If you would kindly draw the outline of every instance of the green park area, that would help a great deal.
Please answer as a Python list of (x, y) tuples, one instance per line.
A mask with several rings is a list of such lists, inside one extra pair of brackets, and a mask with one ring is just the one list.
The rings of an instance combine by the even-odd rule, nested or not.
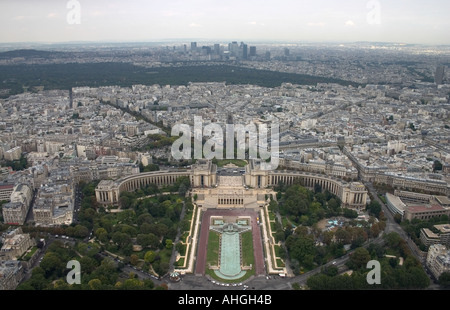
[(345, 86), (352, 85), (358, 87), (358, 83), (326, 77), (322, 77), (291, 73), (278, 72), (241, 67), (223, 64), (209, 65), (182, 65), (170, 67), (148, 68), (127, 63), (111, 62), (100, 63), (76, 63), (29, 65), (14, 65), (4, 66), (0, 72), (0, 80), (4, 81), (0, 89), (8, 90), (1, 97), (21, 93), (25, 90), (36, 91), (40, 89), (67, 89), (84, 86), (95, 87), (114, 85), (128, 87), (139, 84), (150, 85), (156, 84), (163, 85), (187, 85), (191, 82), (225, 82), (229, 84), (252, 84), (267, 87), (276, 87), (284, 83), (289, 83), (303, 85), (317, 85), (317, 83), (338, 83)]
[[(181, 250), (181, 245), (175, 242), (178, 232), (189, 230), (190, 218), (181, 218), (182, 210), (187, 214), (192, 214), (193, 206), (185, 194), (189, 187), (189, 178), (180, 178), (171, 186), (160, 188), (153, 184), (133, 192), (125, 192), (120, 196), (121, 209), (111, 209), (98, 204), (95, 197), (96, 183), (81, 183), (80, 187), (83, 197), (76, 222), (71, 225), (51, 228), (24, 226), (23, 230), (35, 237), (45, 237), (47, 232), (56, 235), (64, 235), (75, 238), (75, 242), (57, 239), (50, 244), (39, 266), (33, 269), (31, 278), (20, 284), (17, 288), (28, 290), (81, 289), (85, 290), (98, 289), (106, 290), (117, 289), (168, 289), (164, 286), (156, 286), (151, 279), (138, 279), (133, 269), (159, 277), (168, 274), (174, 250)], [(82, 265), (81, 286), (69, 286), (64, 278), (67, 273), (67, 262), (74, 259)]]
[(253, 266), (245, 272), (242, 277), (234, 279), (228, 279), (219, 275), (214, 270), (218, 268), (219, 263), (220, 249), (220, 233), (211, 230), (209, 234), (207, 250), (207, 267), (206, 274), (215, 280), (224, 283), (236, 283), (241, 282), (249, 278), (256, 273), (254, 268), (255, 262), (254, 256), (253, 245), (252, 231), (246, 231), (241, 234), (241, 243), (240, 247), (242, 251), (242, 258), (241, 265), (246, 267)]

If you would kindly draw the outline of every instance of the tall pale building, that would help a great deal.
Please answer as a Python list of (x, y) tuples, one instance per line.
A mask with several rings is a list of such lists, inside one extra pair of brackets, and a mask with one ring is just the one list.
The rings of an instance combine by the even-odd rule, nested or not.
[(445, 69), (444, 65), (439, 65), (436, 67), (435, 76), (435, 81), (436, 85), (442, 85), (445, 75)]

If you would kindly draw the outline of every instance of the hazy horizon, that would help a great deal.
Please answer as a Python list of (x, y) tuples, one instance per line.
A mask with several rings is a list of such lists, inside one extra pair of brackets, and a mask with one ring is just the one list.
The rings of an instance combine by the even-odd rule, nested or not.
[(450, 2), (433, 0), (427, 2), (416, 0), (348, 0), (344, 1), (320, 0), (237, 1), (193, 0), (152, 1), (136, 0), (123, 1), (91, 0), (43, 0), (38, 2), (29, 0), (4, 1), (0, 5), (0, 25), (4, 30), (0, 35), (0, 43), (6, 44), (21, 43), (69, 43), (78, 42), (129, 43), (190, 41), (218, 41), (276, 42), (295, 43), (380, 42), (431, 45), (450, 45), (450, 20), (447, 15), (450, 10)]

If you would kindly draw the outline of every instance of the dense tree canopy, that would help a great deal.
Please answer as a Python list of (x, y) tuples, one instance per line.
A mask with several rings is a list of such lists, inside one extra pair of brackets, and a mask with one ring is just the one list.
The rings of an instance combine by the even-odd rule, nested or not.
[[(352, 272), (351, 275), (345, 274), (336, 274), (325, 269), (322, 273), (312, 276), (307, 280), (307, 284), (310, 289), (317, 290), (365, 289), (422, 289), (427, 287), (431, 283), (421, 264), (411, 253), (407, 248), (406, 243), (397, 233), (391, 233), (385, 236), (386, 245), (372, 244), (366, 249), (361, 247), (356, 249), (352, 254), (347, 264)], [(376, 260), (380, 262), (380, 284), (369, 284), (367, 281), (367, 276), (371, 269), (366, 269), (368, 260)], [(394, 258), (385, 256), (384, 253), (388, 251), (394, 255)], [(399, 257), (404, 258), (404, 264), (399, 264)]]
[(276, 87), (286, 82), (302, 85), (315, 85), (319, 83), (338, 83), (346, 86), (348, 85), (359, 86), (357, 83), (331, 78), (311, 76), (302, 74), (287, 73), (246, 68), (222, 64), (214, 65), (191, 65), (168, 67), (160, 67), (156, 69), (150, 69), (126, 63), (109, 63), (76, 63), (33, 65), (14, 65), (2, 66), (0, 73), (0, 80), (5, 82), (2, 88), (11, 90), (9, 95), (23, 92), (23, 86), (31, 87), (38, 86), (43, 86), (47, 89), (69, 89), (73, 87), (87, 86), (94, 87), (117, 85), (124, 87), (140, 84), (149, 85), (157, 84), (162, 85), (186, 85), (190, 82), (225, 82), (229, 84), (250, 84), (268, 87)]

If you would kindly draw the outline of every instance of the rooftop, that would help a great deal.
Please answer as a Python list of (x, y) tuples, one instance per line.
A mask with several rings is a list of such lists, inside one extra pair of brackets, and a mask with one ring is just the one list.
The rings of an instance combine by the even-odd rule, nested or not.
[(400, 210), (404, 211), (404, 210), (406, 206), (400, 198), (396, 196), (389, 193), (386, 193), (386, 197), (389, 202), (393, 204), (397, 208)]
[(435, 196), (435, 198), (441, 205), (445, 206), (450, 205), (450, 199), (448, 197), (444, 196)]
[(426, 205), (422, 205), (408, 206), (408, 211), (411, 213), (427, 212), (434, 211), (445, 211), (445, 210), (442, 206), (438, 205), (434, 205), (424, 204)]
[(435, 225), (434, 227), (438, 229), (442, 233), (450, 233), (450, 224), (442, 224), (440, 225)]
[(423, 231), (428, 238), (439, 239), (439, 235), (437, 234), (436, 234), (429, 229), (427, 228), (423, 228)]

